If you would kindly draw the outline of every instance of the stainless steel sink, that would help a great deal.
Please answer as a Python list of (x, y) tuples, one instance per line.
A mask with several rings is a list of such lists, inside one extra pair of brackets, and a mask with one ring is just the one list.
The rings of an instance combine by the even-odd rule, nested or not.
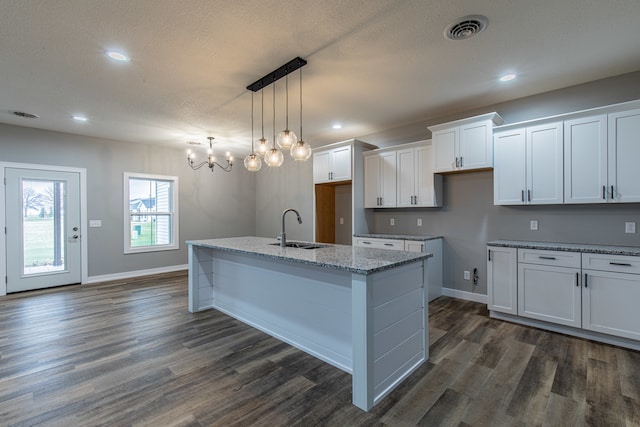
[[(315, 249), (327, 247), (330, 245), (307, 242), (303, 242), (290, 241), (286, 242), (286, 247), (289, 247), (303, 249)], [(280, 243), (272, 243), (269, 245), (280, 245)]]

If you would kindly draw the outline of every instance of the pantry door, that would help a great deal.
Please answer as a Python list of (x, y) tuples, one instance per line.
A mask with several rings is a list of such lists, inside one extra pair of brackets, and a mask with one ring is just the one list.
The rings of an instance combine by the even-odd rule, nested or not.
[(79, 172), (75, 172), (21, 168), (5, 168), (6, 280), (7, 293), (80, 283), (82, 279), (81, 244), (82, 235), (81, 224), (80, 185), (81, 178)]

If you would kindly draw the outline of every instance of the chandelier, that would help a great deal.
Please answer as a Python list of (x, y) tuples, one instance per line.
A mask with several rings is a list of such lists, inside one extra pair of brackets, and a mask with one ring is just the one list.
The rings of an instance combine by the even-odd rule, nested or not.
[(213, 153), (212, 141), (216, 138), (212, 137), (206, 137), (209, 141), (209, 147), (207, 160), (200, 163), (196, 164), (194, 160), (195, 158), (195, 153), (188, 149), (187, 156), (187, 160), (188, 164), (193, 170), (197, 170), (206, 165), (213, 171), (215, 166), (217, 166), (221, 169), (226, 172), (230, 172), (232, 168), (233, 164), (233, 159), (227, 151), (226, 156), (226, 166), (220, 165), (222, 164), (216, 162)]
[[(264, 157), (265, 164), (271, 167), (280, 167), (285, 159), (282, 153), (276, 146), (276, 142), (281, 149), (289, 151), (294, 160), (307, 160), (311, 154), (311, 146), (302, 140), (302, 78), (301, 67), (307, 64), (307, 60), (297, 57), (253, 83), (246, 88), (252, 92), (252, 151), (245, 159), (245, 167), (251, 171), (258, 171), (261, 165), (260, 156)], [(288, 74), (300, 69), (300, 140), (289, 128), (288, 117), (289, 113), (288, 102)], [(286, 76), (286, 120), (285, 129), (276, 136), (275, 119), (275, 82)], [(273, 83), (273, 143), (270, 149), (269, 143), (264, 136), (264, 88)], [(262, 135), (254, 151), (253, 128), (253, 93), (261, 90), (262, 100)]]

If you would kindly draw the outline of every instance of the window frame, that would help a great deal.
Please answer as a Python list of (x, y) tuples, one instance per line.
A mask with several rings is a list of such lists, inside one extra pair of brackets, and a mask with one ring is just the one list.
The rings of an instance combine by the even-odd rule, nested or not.
[[(124, 213), (123, 217), (124, 223), (124, 254), (142, 253), (173, 250), (179, 250), (179, 224), (178, 177), (172, 176), (149, 174), (129, 172), (123, 172), (123, 209)], [(151, 215), (168, 215), (170, 219), (170, 226), (171, 232), (169, 244), (140, 246), (131, 246), (132, 217), (138, 215), (132, 215), (130, 208), (130, 183), (132, 179), (159, 181), (171, 182), (171, 193), (172, 200), (170, 212), (152, 212)]]

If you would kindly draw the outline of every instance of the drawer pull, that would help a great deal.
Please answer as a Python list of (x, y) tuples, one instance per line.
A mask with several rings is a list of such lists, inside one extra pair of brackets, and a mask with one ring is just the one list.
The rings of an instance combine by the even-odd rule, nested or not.
[(556, 257), (544, 256), (539, 256), (539, 259), (550, 260), (554, 260), (558, 259)]
[(610, 265), (619, 266), (631, 267), (632, 265), (629, 263), (622, 263), (614, 262), (610, 262)]
[(393, 244), (389, 243), (384, 243), (385, 246), (395, 246)]
[(368, 241), (362, 241), (362, 244), (369, 245), (372, 243)]

